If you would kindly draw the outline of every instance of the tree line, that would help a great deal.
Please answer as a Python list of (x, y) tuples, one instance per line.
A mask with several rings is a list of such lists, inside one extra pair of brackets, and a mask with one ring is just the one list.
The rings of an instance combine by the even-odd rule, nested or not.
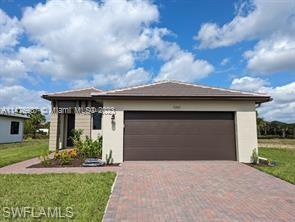
[(262, 118), (257, 115), (257, 129), (258, 137), (263, 138), (295, 138), (295, 123), (286, 123), (278, 121), (266, 121)]

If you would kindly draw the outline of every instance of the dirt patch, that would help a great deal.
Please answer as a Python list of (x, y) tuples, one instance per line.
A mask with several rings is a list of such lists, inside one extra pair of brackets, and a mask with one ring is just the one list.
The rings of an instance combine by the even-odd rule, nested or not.
[[(41, 163), (35, 164), (28, 167), (26, 168), (59, 168), (76, 167), (83, 167), (82, 165), (84, 161), (85, 160), (81, 159), (76, 158), (78, 159), (73, 159), (69, 164), (65, 165), (61, 165), (60, 161), (55, 159), (50, 159), (48, 165), (44, 165)], [(108, 165), (98, 166), (101, 167), (106, 167), (119, 166), (119, 164), (111, 164), (113, 165)]]
[(272, 148), (289, 149), (295, 149), (295, 139), (259, 139), (258, 142), (259, 147)]

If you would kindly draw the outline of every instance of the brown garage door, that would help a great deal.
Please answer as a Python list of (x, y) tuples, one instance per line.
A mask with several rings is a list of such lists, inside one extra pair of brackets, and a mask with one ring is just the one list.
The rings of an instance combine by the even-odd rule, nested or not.
[(124, 142), (124, 161), (133, 160), (236, 160), (235, 145), (234, 113), (228, 112), (163, 112), (131, 111), (127, 111), (125, 115)]

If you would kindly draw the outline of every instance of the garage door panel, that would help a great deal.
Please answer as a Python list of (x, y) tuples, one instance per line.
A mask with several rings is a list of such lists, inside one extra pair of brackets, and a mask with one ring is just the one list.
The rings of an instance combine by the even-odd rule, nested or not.
[(209, 145), (215, 146), (216, 144), (221, 142), (225, 140), (232, 140), (232, 135), (224, 134), (217, 135), (215, 134), (213, 138), (209, 141), (207, 137), (202, 136), (196, 140), (196, 136), (199, 136), (197, 135), (172, 135), (174, 136), (168, 135), (129, 135), (127, 139), (125, 139), (125, 145), (129, 147), (133, 146), (136, 147), (157, 146), (155, 145), (161, 144), (161, 146), (174, 146), (182, 148), (179, 146), (186, 146), (190, 145), (191, 146), (202, 145), (211, 146)]
[(125, 112), (124, 148), (124, 160), (203, 160), (207, 159), (226, 160), (236, 160), (235, 152), (234, 123), (234, 117), (233, 113), (215, 112)]
[(132, 123), (125, 124), (126, 134), (131, 135), (142, 135), (149, 134), (153, 135), (157, 133), (162, 133), (168, 135), (182, 134), (209, 133), (233, 133), (234, 131), (232, 125), (232, 121), (185, 121), (176, 123), (175, 121), (159, 121), (151, 120), (150, 122), (144, 121), (139, 121), (136, 123)]

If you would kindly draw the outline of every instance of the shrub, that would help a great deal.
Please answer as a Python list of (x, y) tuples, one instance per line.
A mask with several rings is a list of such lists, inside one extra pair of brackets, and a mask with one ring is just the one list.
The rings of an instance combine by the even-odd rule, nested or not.
[(79, 152), (82, 147), (82, 143), (81, 136), (83, 134), (83, 130), (81, 129), (73, 129), (72, 132), (72, 136), (71, 138), (75, 147), (78, 149)]
[(256, 149), (253, 149), (252, 152), (251, 158), (251, 162), (254, 164), (258, 164), (258, 155)]
[(73, 136), (70, 138), (72, 139), (77, 152), (77, 155), (80, 155), (84, 157), (85, 158), (101, 158), (102, 152), (102, 138), (100, 135), (97, 140), (93, 140), (86, 136), (86, 140), (82, 141), (81, 136), (83, 134), (83, 130), (81, 129), (77, 129), (79, 130), (74, 129), (72, 132)]
[(68, 150), (68, 153), (71, 158), (76, 158), (78, 156), (78, 152), (76, 148), (70, 150)]
[(106, 156), (106, 164), (109, 165), (113, 164), (112, 151), (111, 149), (109, 152), (109, 156), (107, 153)]
[(56, 160), (60, 159), (60, 155), (61, 153), (57, 151), (55, 151), (54, 156), (55, 161)]
[(81, 147), (79, 151), (83, 157), (88, 158), (101, 158), (102, 148), (102, 137), (100, 137), (96, 140), (93, 140), (88, 137), (86, 137), (86, 139), (82, 142)]
[(43, 153), (42, 154), (39, 158), (41, 160), (41, 164), (44, 166), (48, 166), (50, 163), (49, 155), (49, 151), (46, 151)]
[(61, 165), (66, 165), (70, 164), (70, 163), (72, 159), (70, 155), (67, 150), (65, 150), (61, 152), (60, 155), (60, 161)]

